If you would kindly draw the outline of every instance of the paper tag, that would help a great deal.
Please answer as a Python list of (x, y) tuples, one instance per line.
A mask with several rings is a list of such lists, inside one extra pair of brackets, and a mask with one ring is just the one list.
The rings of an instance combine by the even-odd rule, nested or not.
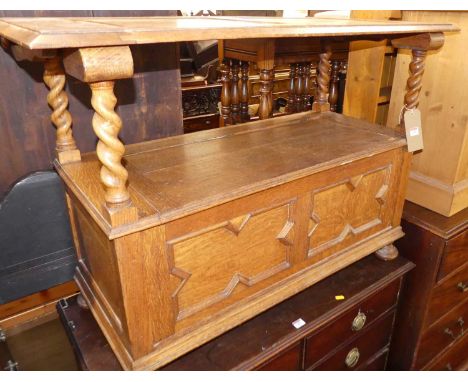
[(306, 324), (304, 320), (301, 318), (298, 319), (291, 323), (293, 324), (292, 325), (297, 329), (298, 329), (305, 325)]
[(421, 123), (421, 115), (419, 109), (411, 109), (405, 111), (404, 116), (404, 123), (406, 134), (407, 143), (409, 152), (412, 152), (423, 149), (423, 141)]

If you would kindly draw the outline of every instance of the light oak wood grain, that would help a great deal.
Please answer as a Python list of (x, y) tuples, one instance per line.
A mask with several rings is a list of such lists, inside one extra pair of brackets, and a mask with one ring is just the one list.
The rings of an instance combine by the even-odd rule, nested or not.
[(244, 38), (328, 36), (391, 34), (450, 31), (458, 29), (450, 24), (438, 24), (409, 22), (326, 19), (313, 18), (241, 17), (215, 17), (136, 17), (126, 18), (119, 17), (109, 18), (0, 18), (0, 35), (20, 45), (33, 49), (42, 49), (143, 44), (169, 42)]
[[(426, 59), (419, 106), (421, 111), (424, 142), (424, 150), (414, 155), (408, 186), (407, 199), (446, 216), (452, 215), (468, 206), (468, 128), (464, 103), (468, 75), (464, 55), (459, 53), (465, 49), (468, 38), (467, 28), (468, 24), (468, 12), (403, 11), (403, 19), (428, 22), (436, 21), (457, 23), (462, 28), (460, 33), (446, 33), (445, 43), (440, 51), (428, 54)], [(397, 127), (404, 97), (411, 53), (407, 50), (401, 49), (398, 54), (388, 117), (388, 126)]]

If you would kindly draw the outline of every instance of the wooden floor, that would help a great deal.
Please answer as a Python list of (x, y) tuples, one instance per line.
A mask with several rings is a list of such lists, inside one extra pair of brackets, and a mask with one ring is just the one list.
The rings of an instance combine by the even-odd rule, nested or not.
[(69, 371), (78, 370), (72, 349), (62, 325), (58, 317), (54, 319), (14, 335), (8, 336), (7, 343), (13, 357), (18, 364), (18, 369), (24, 371), (57, 371), (55, 370)]

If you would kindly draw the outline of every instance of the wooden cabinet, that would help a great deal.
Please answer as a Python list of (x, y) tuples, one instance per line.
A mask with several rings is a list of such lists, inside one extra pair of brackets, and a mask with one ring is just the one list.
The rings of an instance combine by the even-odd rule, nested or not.
[[(367, 257), (288, 299), (165, 366), (160, 370), (303, 370), (307, 369), (322, 370), (385, 370), (388, 349), (401, 282), (405, 275), (414, 265), (401, 257), (391, 262), (384, 263), (373, 257)], [(73, 297), (57, 305), (60, 315), (82, 369), (87, 370), (120, 370), (120, 365), (90, 312), (77, 306)], [(303, 319), (304, 324), (296, 329), (291, 323)], [(337, 299), (342, 294), (343, 299)]]
[(468, 365), (468, 339), (467, 335), (468, 301), (467, 285), (468, 275), (468, 208), (449, 218), (437, 214), (415, 204), (408, 202), (405, 207), (402, 225), (406, 233), (405, 237), (396, 243), (402, 255), (413, 261), (418, 267), (408, 275), (402, 291), (402, 304), (399, 313), (394, 338), (392, 344), (389, 364), (391, 368), (400, 370), (415, 369), (441, 370), (450, 369), (466, 369)]
[[(412, 163), (406, 199), (410, 201), (443, 215), (450, 216), (468, 207), (468, 127), (466, 113), (466, 90), (468, 86), (468, 73), (464, 52), (468, 43), (468, 11), (402, 11), (402, 19), (407, 21), (431, 22), (436, 20), (456, 23), (462, 30), (458, 33), (447, 34), (444, 48), (437, 54), (427, 56), (422, 82), (421, 99), (419, 106), (421, 112), (424, 143), (424, 150), (415, 154)], [(388, 119), (388, 127), (394, 127), (398, 124), (404, 90), (406, 86), (407, 68), (411, 53), (406, 49), (400, 49), (397, 58)]]

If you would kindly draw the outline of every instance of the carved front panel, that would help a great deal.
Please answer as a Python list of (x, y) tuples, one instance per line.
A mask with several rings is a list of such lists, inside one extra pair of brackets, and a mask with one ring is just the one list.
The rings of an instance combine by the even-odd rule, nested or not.
[(343, 180), (315, 191), (311, 193), (312, 201), (312, 210), (309, 217), (309, 226), (308, 230), (309, 242), (309, 256), (317, 257), (317, 260), (321, 259), (331, 252), (335, 252), (367, 237), (376, 232), (386, 228), (390, 222), (385, 222), (382, 213), (386, 207), (386, 198), (389, 187), (391, 165), (374, 170), (352, 177)]
[(173, 294), (177, 307), (178, 321), (233, 295), (238, 291), (254, 285), (290, 267), (289, 253), (293, 238), (294, 224), (291, 219), (291, 210), (290, 203), (266, 210), (255, 211), (249, 214), (238, 216), (232, 219), (173, 240), (169, 242), (169, 252), (173, 262), (173, 266), (171, 274), (179, 280)]

